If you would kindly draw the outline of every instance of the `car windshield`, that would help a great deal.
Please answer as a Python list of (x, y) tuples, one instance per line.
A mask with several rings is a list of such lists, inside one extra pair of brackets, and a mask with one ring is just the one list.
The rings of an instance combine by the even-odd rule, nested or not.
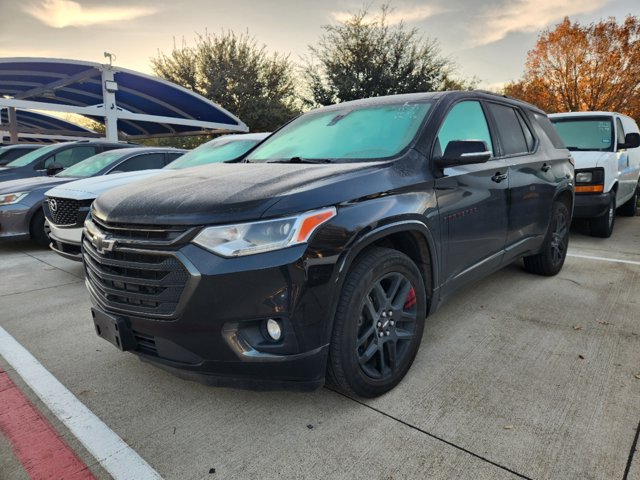
[(123, 157), (131, 153), (119, 149), (100, 153), (86, 159), (72, 166), (57, 174), (56, 177), (79, 177), (84, 178), (94, 176), (108, 166), (117, 164)]
[(39, 159), (44, 156), (54, 151), (60, 147), (60, 143), (48, 146), (39, 148), (26, 154), (11, 162), (6, 165), (6, 167), (13, 168), (22, 167), (30, 164), (34, 161)]
[(427, 102), (416, 103), (382, 104), (357, 107), (352, 105), (308, 113), (296, 119), (276, 133), (251, 153), (247, 160), (251, 162), (306, 161), (327, 161), (340, 159), (361, 160), (385, 158), (396, 155), (409, 144), (416, 134), (432, 104)]
[(238, 140), (226, 139), (224, 137), (210, 141), (183, 155), (164, 168), (171, 169), (182, 169), (206, 164), (223, 162), (233, 160), (239, 157), (248, 151), (260, 141), (260, 139), (242, 139)]
[(613, 151), (613, 125), (610, 117), (574, 117), (572, 118), (553, 118), (551, 119), (559, 135), (562, 139), (569, 150), (574, 151)]

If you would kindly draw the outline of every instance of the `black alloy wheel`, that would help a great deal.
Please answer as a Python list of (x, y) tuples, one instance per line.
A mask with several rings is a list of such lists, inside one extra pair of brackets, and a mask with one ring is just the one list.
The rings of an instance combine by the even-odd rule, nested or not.
[(365, 252), (355, 261), (344, 282), (337, 308), (330, 348), (327, 373), (328, 382), (346, 393), (364, 397), (375, 397), (388, 391), (398, 384), (407, 373), (416, 355), (421, 341), (427, 309), (427, 299), (422, 275), (413, 261), (407, 255), (392, 249), (374, 247)]
[(568, 247), (571, 218), (570, 214), (566, 206), (560, 202), (555, 202), (552, 209), (552, 215), (546, 236), (539, 253), (524, 258), (524, 265), (526, 270), (532, 273), (541, 275), (550, 276), (557, 274), (562, 268), (566, 257)]

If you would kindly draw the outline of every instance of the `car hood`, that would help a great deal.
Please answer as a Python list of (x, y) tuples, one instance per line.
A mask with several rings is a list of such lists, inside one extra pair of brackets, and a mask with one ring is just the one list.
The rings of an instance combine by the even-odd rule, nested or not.
[(266, 216), (275, 216), (314, 209), (361, 197), (390, 187), (390, 178), (398, 175), (380, 175), (381, 170), (391, 171), (394, 161), (324, 164), (215, 164), (182, 170), (127, 186), (111, 190), (98, 197), (94, 204), (94, 212), (101, 220), (117, 223), (176, 225), (211, 224), (251, 220)]
[(585, 151), (572, 151), (571, 154), (575, 161), (575, 168), (580, 169), (593, 168), (601, 166), (610, 156), (614, 155), (614, 152)]
[(0, 193), (4, 194), (18, 192), (27, 192), (42, 188), (42, 189), (49, 188), (58, 184), (70, 182), (72, 179), (68, 178), (64, 178), (41, 176), (36, 177), (31, 177), (12, 180), (2, 181), (2, 177), (0, 177)]
[(53, 188), (45, 193), (47, 197), (66, 198), (81, 200), (90, 200), (111, 189), (125, 185), (161, 174), (170, 172), (173, 170), (155, 169), (110, 174), (87, 178), (70, 182), (60, 187)]

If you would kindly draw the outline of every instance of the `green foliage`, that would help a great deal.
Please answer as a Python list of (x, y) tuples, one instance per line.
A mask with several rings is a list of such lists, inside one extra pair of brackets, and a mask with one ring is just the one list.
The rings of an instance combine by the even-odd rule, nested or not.
[(476, 80), (468, 82), (451, 79), (455, 67), (452, 61), (441, 55), (437, 41), (421, 37), (416, 28), (407, 29), (403, 23), (393, 26), (389, 25), (387, 19), (390, 7), (384, 4), (378, 17), (371, 18), (366, 9), (354, 14), (347, 20), (323, 27), (324, 32), (315, 46), (309, 46), (310, 57), (304, 70), (311, 97), (306, 101), (311, 105), (325, 105), (362, 98), (403, 93), (452, 89), (469, 89), (475, 86)]
[(278, 127), (299, 113), (294, 74), (294, 68), (288, 57), (275, 54), (269, 56), (265, 46), (258, 46), (253, 38), (245, 34), (239, 36), (232, 32), (224, 32), (218, 36), (207, 33), (198, 36), (194, 46), (184, 44), (167, 55), (160, 52), (157, 58), (151, 60), (153, 70), (159, 76), (190, 89), (217, 103), (234, 114), (249, 126), (252, 132), (270, 131)]

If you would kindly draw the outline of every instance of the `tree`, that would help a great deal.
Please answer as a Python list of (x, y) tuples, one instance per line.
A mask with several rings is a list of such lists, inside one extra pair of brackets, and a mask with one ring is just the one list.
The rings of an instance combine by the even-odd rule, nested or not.
[(254, 38), (244, 34), (239, 36), (230, 31), (217, 35), (207, 33), (198, 36), (194, 46), (188, 46), (184, 43), (179, 49), (175, 47), (169, 55), (159, 52), (158, 57), (151, 60), (153, 71), (159, 76), (192, 90), (217, 103), (237, 116), (250, 127), (251, 131), (271, 131), (299, 113), (297, 105), (296, 87), (293, 65), (288, 58), (277, 54), (269, 55), (265, 46), (258, 47)]
[(523, 79), (505, 86), (505, 93), (532, 103), (549, 112), (605, 110), (626, 113), (640, 121), (640, 18), (629, 15), (621, 25), (613, 18), (584, 26), (567, 18), (552, 30), (546, 29), (540, 34), (535, 46), (528, 54)]
[(310, 56), (304, 69), (304, 73), (309, 86), (311, 98), (306, 101), (312, 105), (325, 105), (362, 98), (412, 92), (442, 90), (449, 88), (472, 88), (474, 82), (464, 82), (450, 78), (455, 66), (450, 60), (442, 56), (437, 41), (419, 36), (418, 29), (407, 29), (403, 23), (395, 26), (389, 25), (387, 18), (391, 8), (384, 4), (378, 16), (371, 18), (365, 8), (344, 21), (322, 27), (324, 31), (316, 46), (309, 46)]

